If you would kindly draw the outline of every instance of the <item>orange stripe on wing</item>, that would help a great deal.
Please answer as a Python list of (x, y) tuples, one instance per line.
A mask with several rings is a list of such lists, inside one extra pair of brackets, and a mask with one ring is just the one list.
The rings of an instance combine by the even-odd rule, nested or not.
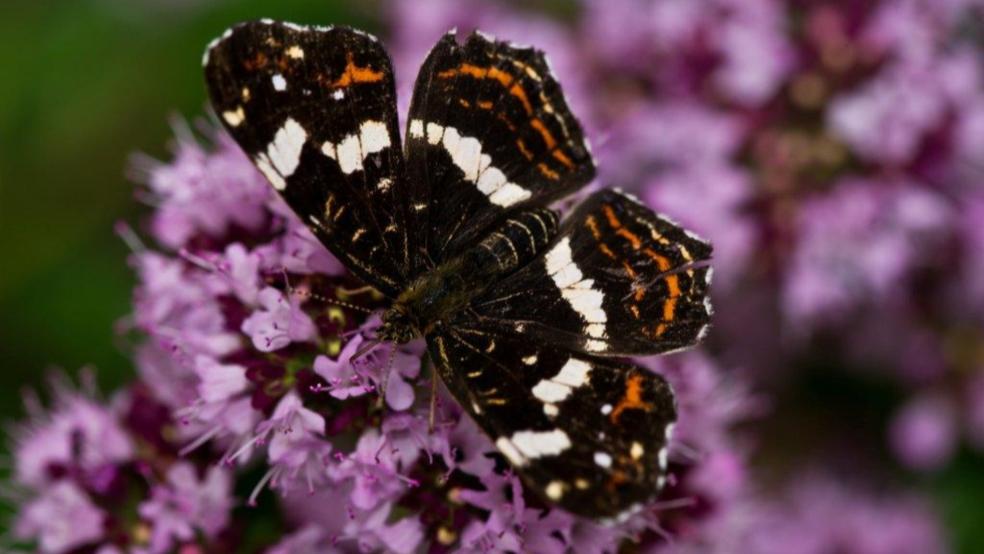
[(553, 151), (552, 155), (556, 159), (561, 163), (570, 169), (574, 170), (574, 164), (568, 156), (561, 150), (558, 149)]
[(509, 90), (510, 94), (514, 96), (519, 99), (528, 115), (533, 115), (533, 108), (527, 96), (525, 91), (519, 83), (515, 83)]
[[(666, 331), (668, 323), (673, 321), (675, 317), (675, 311), (677, 300), (681, 293), (679, 282), (679, 276), (675, 275), (668, 275), (663, 277), (667, 284), (669, 294), (663, 305), (663, 322), (656, 327), (653, 333), (655, 337), (660, 337)], [(657, 263), (660, 270), (664, 272), (669, 270), (672, 266), (670, 260), (664, 256), (657, 253), (650, 248), (646, 248), (642, 251)]]
[(368, 83), (381, 81), (384, 77), (383, 71), (375, 71), (368, 67), (362, 67), (355, 65), (352, 53), (346, 53), (347, 64), (342, 75), (331, 84), (332, 88), (342, 88), (347, 87), (354, 83)]
[(551, 169), (543, 162), (539, 162), (537, 166), (539, 170), (543, 175), (549, 179), (554, 180), (559, 180), (559, 174)]
[(623, 395), (614, 409), (610, 414), (610, 418), (613, 424), (618, 424), (618, 420), (623, 411), (630, 409), (638, 409), (649, 410), (652, 406), (642, 400), (643, 376), (638, 374), (633, 374), (628, 377)]
[(537, 118), (532, 118), (530, 121), (531, 126), (539, 132), (543, 139), (546, 146), (547, 150), (553, 150), (556, 145), (556, 140), (543, 123), (542, 121)]

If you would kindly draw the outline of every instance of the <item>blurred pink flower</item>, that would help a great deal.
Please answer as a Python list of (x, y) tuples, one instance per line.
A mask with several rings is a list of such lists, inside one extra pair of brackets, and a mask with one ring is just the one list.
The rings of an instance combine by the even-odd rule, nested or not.
[(920, 470), (936, 470), (944, 466), (956, 452), (959, 435), (956, 419), (956, 407), (952, 405), (947, 397), (936, 394), (928, 393), (911, 399), (895, 416), (889, 432), (890, 443), (898, 459), (910, 467)]

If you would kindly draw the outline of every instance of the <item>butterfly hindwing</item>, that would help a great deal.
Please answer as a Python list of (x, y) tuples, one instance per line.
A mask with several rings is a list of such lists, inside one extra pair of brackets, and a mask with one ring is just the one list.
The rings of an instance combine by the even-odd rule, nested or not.
[(700, 340), (708, 325), (711, 309), (707, 297), (710, 269), (707, 264), (711, 253), (710, 245), (642, 205), (630, 196), (611, 190), (602, 190), (589, 197), (564, 220), (558, 236), (542, 257), (488, 289), (472, 306), (489, 323), (523, 332), (533, 341), (556, 344), (573, 350), (599, 355), (637, 355), (661, 353), (691, 346)]
[(412, 184), (419, 243), (431, 263), (441, 263), (475, 242), (505, 211), (523, 206), (543, 206), (579, 188), (593, 177), (595, 168), (579, 125), (571, 113), (541, 51), (518, 47), (475, 33), (460, 45), (450, 32), (433, 48), (419, 72), (409, 113), (406, 141), (408, 177)]
[(376, 39), (364, 33), (343, 27), (306, 27), (266, 20), (236, 25), (209, 46), (205, 59), (205, 74), (212, 105), (224, 126), (302, 220), (353, 273), (393, 298), (406, 284), (411, 264), (406, 222), (408, 206), (396, 111), (394, 81), (389, 58)]
[(482, 428), (523, 479), (527, 487), (546, 500), (571, 512), (596, 518), (611, 518), (631, 511), (656, 495), (665, 482), (668, 439), (677, 415), (671, 388), (661, 376), (632, 364), (580, 354), (529, 341), (526, 337), (473, 323), (443, 328), (428, 337), (429, 351), (449, 389)]

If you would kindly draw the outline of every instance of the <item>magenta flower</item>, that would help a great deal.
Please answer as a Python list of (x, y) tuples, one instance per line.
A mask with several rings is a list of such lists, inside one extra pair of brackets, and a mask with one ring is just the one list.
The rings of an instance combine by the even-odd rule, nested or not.
[(956, 409), (945, 396), (925, 394), (909, 401), (896, 415), (890, 429), (890, 443), (898, 458), (904, 463), (914, 468), (924, 470), (940, 469), (955, 453), (959, 436), (956, 418)]
[(748, 535), (754, 538), (754, 542), (743, 547), (751, 551), (774, 553), (793, 551), (814, 554), (836, 551), (854, 554), (887, 554), (891, 553), (934, 554), (948, 551), (941, 532), (932, 516), (931, 508), (917, 498), (869, 495), (850, 490), (829, 477), (805, 478), (790, 488), (785, 498), (766, 508), (758, 520), (752, 524), (756, 529)]
[(152, 219), (151, 229), (156, 239), (172, 249), (181, 248), (197, 235), (219, 237), (234, 227), (256, 230), (266, 223), (264, 205), (269, 200), (268, 182), (254, 170), (237, 145), (227, 136), (215, 132), (212, 137), (222, 155), (210, 155), (198, 146), (186, 127), (178, 126), (179, 138), (175, 152), (175, 163), (162, 163), (147, 159), (138, 161), (138, 168), (148, 186), (147, 191), (151, 203), (158, 207)]
[(153, 529), (148, 547), (148, 553), (163, 553), (171, 551), (175, 544), (192, 540), (198, 531), (213, 539), (228, 523), (233, 502), (231, 497), (232, 477), (227, 469), (220, 467), (209, 468), (206, 474), (200, 478), (195, 467), (188, 462), (179, 462), (171, 467), (167, 475), (167, 481), (154, 487), (150, 499), (140, 504), (139, 509), (140, 516), (151, 523)]
[(259, 292), (258, 298), (259, 308), (242, 323), (242, 331), (249, 335), (255, 348), (263, 352), (268, 352), (280, 349), (293, 342), (304, 342), (314, 338), (316, 332), (313, 321), (300, 309), (301, 300), (297, 298), (287, 299), (283, 293), (268, 286)]
[(98, 485), (104, 478), (104, 472), (133, 459), (135, 447), (121, 424), (118, 410), (97, 403), (94, 399), (71, 390), (62, 379), (53, 379), (54, 407), (46, 413), (35, 397), (29, 397), (28, 406), (34, 419), (13, 429), (14, 444), (15, 478), (19, 484), (40, 489), (49, 485), (65, 473), (75, 474), (83, 481), (91, 485)]
[(36, 539), (40, 552), (47, 554), (63, 553), (98, 542), (104, 535), (104, 521), (106, 516), (83, 491), (70, 481), (58, 481), (45, 489), (38, 497), (30, 501), (24, 506), (15, 526), (15, 533), (20, 539)]
[(884, 300), (900, 290), (909, 271), (920, 263), (928, 261), (923, 254), (941, 243), (949, 217), (949, 206), (935, 193), (908, 183), (887, 183), (853, 180), (840, 184), (834, 192), (805, 204), (800, 215), (798, 244), (785, 286), (784, 301), (787, 318), (803, 322), (841, 315), (847, 309), (868, 302)]

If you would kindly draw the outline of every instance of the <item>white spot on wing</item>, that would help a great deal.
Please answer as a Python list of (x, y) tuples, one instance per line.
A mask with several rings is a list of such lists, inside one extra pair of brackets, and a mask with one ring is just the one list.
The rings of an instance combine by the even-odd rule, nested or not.
[(594, 462), (599, 466), (604, 468), (608, 468), (611, 466), (612, 460), (611, 456), (605, 452), (597, 451), (594, 455)]
[(527, 365), (533, 365), (537, 363), (538, 358), (536, 354), (535, 354), (522, 358), (523, 363)]
[(444, 127), (433, 123), (427, 123), (426, 127), (427, 139), (429, 144), (434, 145), (438, 144), (442, 139), (444, 132)]
[(423, 137), (423, 122), (419, 119), (415, 119), (411, 121), (409, 128), (409, 133), (410, 137), (415, 138), (419, 138)]
[[(579, 315), (586, 324), (583, 330), (590, 339), (607, 339), (606, 328), (607, 316), (603, 308), (604, 294), (601, 290), (594, 288), (594, 279), (585, 279), (579, 267), (573, 262), (569, 236), (565, 237), (556, 244), (545, 256), (546, 270), (560, 291), (562, 296)], [(607, 346), (602, 340), (589, 340), (585, 346), (592, 351), (603, 351)]]
[(285, 91), (287, 87), (287, 82), (283, 75), (279, 74), (274, 74), (271, 78), (272, 85), (276, 91)]
[(605, 341), (592, 340), (588, 340), (585, 344), (586, 349), (591, 352), (602, 352), (608, 350), (608, 345)]
[(570, 394), (571, 390), (568, 386), (555, 382), (551, 380), (543, 379), (534, 386), (532, 390), (534, 396), (544, 402), (551, 403), (562, 401)]
[(550, 482), (545, 489), (545, 493), (548, 498), (554, 501), (560, 500), (563, 496), (565, 487), (563, 482), (554, 480)]
[(569, 439), (565, 432), (559, 429), (555, 429), (551, 431), (520, 431), (513, 434), (509, 442), (527, 459), (533, 459), (545, 456), (557, 455), (569, 448), (571, 444)]
[(345, 98), (345, 94), (343, 89), (338, 89), (331, 93), (332, 98), (336, 100), (342, 100)]
[[(548, 379), (542, 379), (531, 389), (535, 397), (549, 405), (565, 400), (575, 389), (587, 383), (591, 369), (591, 365), (584, 361), (570, 358), (556, 375)], [(544, 407), (545, 413), (548, 408)]]
[(509, 207), (530, 197), (531, 192), (512, 182), (508, 182), (489, 196), (489, 200), (493, 203), (503, 207)]
[(224, 120), (232, 127), (236, 127), (242, 123), (245, 119), (245, 114), (243, 110), (242, 106), (238, 106), (235, 111), (225, 111), (222, 115)]
[(286, 185), (285, 179), (294, 173), (299, 163), (301, 152), (307, 137), (305, 130), (293, 118), (288, 118), (282, 127), (276, 133), (273, 140), (268, 146), (266, 152), (258, 155), (256, 162), (261, 171), (266, 175), (276, 189), (283, 190)]
[(545, 403), (543, 408), (544, 414), (552, 418), (559, 414), (559, 410), (555, 404)]
[(260, 154), (256, 160), (256, 164), (258, 168), (264, 175), (276, 190), (284, 190), (286, 187), (286, 182), (282, 176), (273, 168), (265, 154)]
[(300, 47), (296, 45), (293, 45), (286, 50), (287, 55), (291, 58), (296, 59), (304, 59), (304, 50)]
[(368, 120), (361, 124), (359, 133), (346, 136), (337, 143), (326, 141), (322, 146), (322, 152), (328, 157), (337, 161), (343, 173), (350, 174), (363, 168), (363, 161), (371, 154), (379, 152), (391, 145), (389, 134), (386, 125), (380, 121)]
[(574, 388), (579, 387), (587, 383), (591, 369), (591, 365), (585, 361), (571, 358), (562, 368), (559, 373), (552, 378), (553, 381)]
[[(492, 159), (488, 154), (483, 153), (481, 142), (475, 137), (462, 136), (455, 127), (446, 127), (430, 122), (425, 125), (428, 144), (435, 145), (441, 144), (454, 163), (464, 173), (464, 179), (472, 183), (495, 204), (506, 208), (527, 199), (533, 194), (519, 185), (510, 181), (501, 170), (491, 165)], [(412, 120), (410, 130), (410, 136), (416, 138), (424, 135), (424, 123), (419, 120)]]
[(360, 128), (361, 132), (362, 148), (365, 154), (376, 153), (390, 146), (390, 137), (386, 125), (379, 121), (370, 120), (363, 123)]
[(500, 437), (495, 444), (498, 450), (515, 466), (523, 466), (526, 462), (526, 460), (513, 443), (507, 437)]

